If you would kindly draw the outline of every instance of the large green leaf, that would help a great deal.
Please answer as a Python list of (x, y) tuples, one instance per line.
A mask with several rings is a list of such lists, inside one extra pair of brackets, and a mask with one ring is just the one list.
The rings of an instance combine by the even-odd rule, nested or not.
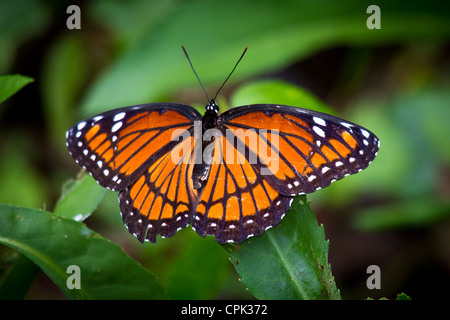
[[(371, 30), (366, 27), (368, 5), (374, 4), (369, 1), (282, 1), (262, 0), (257, 2), (236, 0), (220, 1), (196, 0), (198, 1), (174, 2), (172, 6), (156, 6), (154, 10), (162, 9), (156, 20), (149, 19), (148, 24), (138, 23), (142, 30), (132, 32), (135, 36), (119, 57), (92, 87), (82, 105), (84, 115), (90, 115), (112, 108), (161, 100), (178, 88), (199, 87), (179, 45), (185, 45), (200, 77), (205, 85), (220, 85), (245, 47), (250, 48), (230, 81), (236, 80), (282, 68), (321, 49), (335, 45), (374, 45), (382, 43), (403, 42), (420, 39), (443, 39), (450, 34), (450, 23), (443, 2), (433, 3), (415, 0), (407, 5), (400, 1), (382, 1), (377, 4), (381, 7), (381, 29)], [(116, 3), (109, 12), (109, 5), (93, 11), (103, 10), (101, 16), (110, 21), (126, 19)], [(130, 3), (122, 3), (123, 11), (129, 11)], [(130, 23), (137, 24), (133, 19)]]
[(242, 278), (242, 282), (257, 299), (340, 299), (340, 294), (336, 287), (328, 260), (328, 251), (329, 243), (325, 238), (324, 228), (318, 224), (314, 214), (306, 202), (306, 196), (296, 196), (290, 209), (279, 225), (267, 231), (258, 237), (250, 238), (239, 245), (224, 245), (231, 255), (231, 261)]
[[(4, 205), (0, 205), (0, 242), (17, 250), (26, 256), (39, 266), (58, 286), (70, 299), (160, 299), (166, 297), (162, 289), (156, 281), (152, 273), (138, 264), (124, 253), (121, 248), (86, 227), (82, 223), (56, 216), (48, 212), (32, 209)], [(71, 275), (67, 268), (72, 265), (77, 265), (80, 269), (81, 289), (69, 289), (66, 282)]]
[(321, 101), (316, 97), (304, 89), (286, 82), (275, 80), (259, 80), (242, 86), (234, 92), (230, 104), (234, 107), (250, 104), (281, 104), (295, 106), (310, 109), (321, 112), (333, 114), (334, 112), (331, 108)]

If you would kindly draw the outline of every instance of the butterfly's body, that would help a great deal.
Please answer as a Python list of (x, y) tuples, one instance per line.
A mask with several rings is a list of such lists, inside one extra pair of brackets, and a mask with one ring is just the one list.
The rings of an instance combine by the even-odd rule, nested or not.
[[(213, 99), (205, 108), (205, 113), (201, 120), (201, 126), (202, 130), (200, 139), (202, 140), (201, 146), (201, 150), (195, 154), (193, 172), (192, 176), (193, 182), (193, 188), (196, 189), (202, 190), (202, 187), (204, 187), (209, 175), (211, 163), (213, 156), (212, 152), (205, 153), (206, 148), (212, 142), (201, 138), (205, 136), (206, 132), (211, 129), (217, 128), (217, 121), (219, 113), (219, 108)], [(214, 142), (214, 136), (210, 138)]]

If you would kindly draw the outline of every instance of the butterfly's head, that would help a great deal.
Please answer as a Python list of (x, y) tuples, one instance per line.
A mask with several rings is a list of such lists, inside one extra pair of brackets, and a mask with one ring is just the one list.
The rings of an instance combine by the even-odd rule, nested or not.
[(205, 109), (207, 110), (205, 111), (212, 111), (217, 114), (219, 113), (219, 108), (214, 99), (212, 100), (207, 104)]

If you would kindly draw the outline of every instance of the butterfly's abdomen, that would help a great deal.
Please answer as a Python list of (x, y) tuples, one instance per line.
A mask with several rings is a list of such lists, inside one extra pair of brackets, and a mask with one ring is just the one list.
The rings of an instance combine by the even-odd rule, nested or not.
[[(202, 147), (200, 151), (202, 151), (195, 154), (193, 171), (192, 175), (193, 183), (193, 188), (196, 189), (202, 189), (202, 188), (205, 184), (209, 176), (210, 169), (211, 165), (211, 161), (205, 161), (204, 156), (204, 151), (207, 146), (209, 143), (202, 142)], [(211, 157), (212, 159), (212, 155), (211, 153)]]
[[(201, 149), (196, 147), (196, 151), (194, 158), (194, 164), (192, 176), (193, 184), (193, 189), (202, 189), (206, 183), (208, 179), (211, 165), (214, 155), (213, 153), (215, 149), (209, 150), (208, 146), (214, 143), (214, 135), (207, 139), (205, 134), (208, 130), (212, 129), (217, 128), (217, 123), (218, 115), (214, 108), (208, 109), (208, 105), (205, 112), (205, 114), (202, 119), (202, 128), (201, 137), (197, 137), (195, 144), (196, 143), (201, 143)], [(217, 106), (214, 102), (214, 106), (218, 107)]]

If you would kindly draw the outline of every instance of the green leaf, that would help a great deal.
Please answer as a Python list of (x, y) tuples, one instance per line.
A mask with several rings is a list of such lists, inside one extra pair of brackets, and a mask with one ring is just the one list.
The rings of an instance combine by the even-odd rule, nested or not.
[[(412, 300), (409, 296), (404, 293), (399, 293), (401, 294), (398, 294), (395, 300)], [(376, 299), (369, 297), (365, 300), (373, 301)], [(378, 299), (380, 300), (389, 300), (389, 299), (385, 297), (381, 297), (381, 298)]]
[[(212, 237), (204, 238), (200, 237), (192, 230), (184, 230), (185, 239), (181, 245), (180, 243), (178, 248), (181, 252), (167, 267), (161, 282), (167, 291), (167, 295), (172, 299), (187, 299), (191, 300), (202, 299), (213, 299), (227, 278), (231, 269), (228, 261), (226, 252), (216, 243)], [(200, 271), (187, 274), (187, 270), (196, 271)]]
[(262, 103), (290, 105), (315, 110), (321, 112), (333, 114), (333, 110), (328, 106), (322, 102), (312, 94), (303, 89), (289, 83), (277, 80), (260, 80), (242, 86), (234, 92), (230, 104), (234, 107), (242, 105), (255, 104)]
[(29, 77), (16, 74), (12, 75), (6, 75), (0, 76), (0, 103), (4, 101), (8, 98), (14, 94), (26, 85), (34, 81), (34, 79)]
[(11, 300), (24, 299), (30, 287), (39, 271), (39, 268), (30, 260), (20, 253), (13, 249), (5, 246), (0, 247), (0, 300), (4, 300), (6, 299)]
[[(30, 259), (41, 268), (70, 299), (161, 299), (166, 297), (162, 289), (156, 281), (154, 275), (138, 264), (124, 253), (121, 248), (86, 227), (82, 223), (56, 216), (48, 212), (32, 209), (4, 205), (0, 205), (0, 243), (4, 244), (19, 251)], [(68, 289), (67, 281), (71, 273), (67, 273), (67, 268), (73, 264), (80, 268), (81, 289)]]
[(362, 210), (354, 218), (353, 224), (356, 228), (367, 231), (406, 228), (417, 227), (421, 228), (426, 227), (433, 223), (436, 223), (450, 217), (450, 203), (445, 201), (440, 200), (433, 197), (423, 197), (416, 199), (410, 199), (390, 205), (386, 205), (378, 208), (373, 208)]
[(18, 127), (10, 129), (2, 127), (2, 136), (9, 138), (1, 140), (0, 147), (0, 203), (5, 203), (30, 207), (37, 207), (41, 208), (43, 204), (49, 201), (48, 192), (48, 177), (45, 177), (34, 165), (37, 153), (42, 151), (37, 149), (41, 147), (37, 145)]
[[(82, 105), (82, 113), (91, 115), (109, 109), (160, 100), (180, 88), (192, 87), (199, 88), (179, 45), (185, 46), (204, 85), (219, 85), (230, 71), (234, 63), (247, 45), (249, 50), (231, 79), (233, 81), (283, 68), (321, 49), (335, 45), (373, 45), (392, 42), (405, 42), (420, 38), (444, 39), (450, 33), (449, 20), (441, 3), (431, 5), (422, 1), (415, 1), (413, 5), (406, 6), (398, 1), (385, 1), (382, 5), (382, 29), (370, 31), (366, 26), (368, 1), (313, 1), (290, 1), (280, 2), (269, 0), (258, 1), (257, 14), (248, 14), (255, 11), (255, 2), (238, 0), (218, 1), (197, 0), (181, 2), (174, 1), (172, 7), (165, 6), (161, 8), (158, 23), (138, 24), (147, 29), (132, 32), (137, 35), (128, 47), (124, 48), (121, 55), (92, 87)], [(108, 17), (110, 21), (121, 20), (123, 13), (115, 7)]]
[(85, 41), (81, 33), (66, 33), (50, 47), (43, 67), (43, 71), (41, 81), (41, 85), (43, 104), (45, 115), (44, 119), (49, 130), (50, 137), (54, 140), (57, 146), (64, 147), (65, 138), (64, 134), (67, 129), (73, 125), (72, 111), (88, 81), (87, 78), (91, 67), (87, 52)]
[(314, 214), (306, 202), (306, 196), (296, 196), (291, 208), (278, 226), (264, 232), (261, 236), (250, 238), (240, 245), (223, 245), (230, 253), (232, 263), (241, 277), (241, 281), (257, 299), (340, 299), (340, 294), (337, 288), (328, 263), (328, 252), (329, 242), (325, 240), (324, 226), (319, 226)]
[(95, 210), (103, 198), (106, 192), (106, 189), (101, 187), (89, 174), (84, 173), (83, 175), (76, 180), (70, 180), (65, 184), (60, 198), (57, 203), (53, 212), (54, 214), (64, 218), (71, 219), (78, 221), (83, 221)]
[(396, 300), (412, 300), (409, 296), (404, 293), (401, 293), (397, 295)]
[(41, 36), (48, 26), (52, 24), (52, 12), (49, 4), (38, 0), (28, 0), (25, 6), (23, 2), (16, 2), (0, 1), (0, 10), (1, 14), (0, 25), (1, 34), (0, 41), (1, 54), (0, 55), (0, 73), (7, 73), (11, 68), (15, 62), (19, 61), (18, 56), (19, 47), (22, 46), (28, 41), (32, 40), (36, 41), (37, 37)]

